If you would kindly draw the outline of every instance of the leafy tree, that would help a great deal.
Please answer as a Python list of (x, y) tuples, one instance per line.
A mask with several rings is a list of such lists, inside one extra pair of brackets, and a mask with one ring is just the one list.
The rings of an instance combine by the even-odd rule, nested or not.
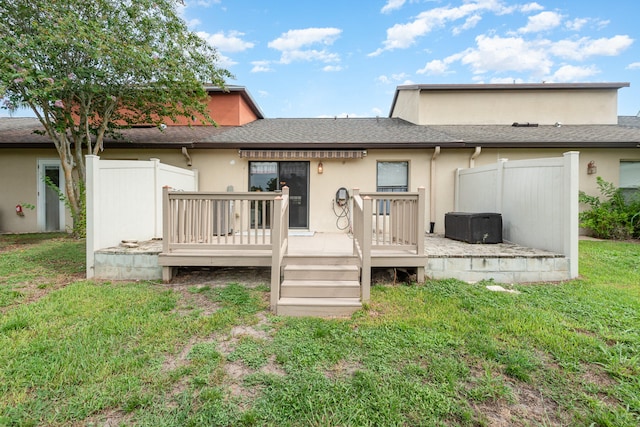
[(232, 77), (227, 70), (217, 67), (217, 51), (189, 30), (178, 14), (176, 0), (12, 0), (0, 2), (0, 95), (4, 99), (5, 108), (29, 107), (35, 113), (58, 152), (66, 181), (64, 194), (74, 220), (74, 232), (84, 232), (80, 228), (84, 221), (85, 154), (98, 154), (102, 149), (105, 136), (118, 134), (118, 130), (139, 123), (159, 124), (166, 118), (191, 117), (196, 113), (213, 124), (205, 109), (206, 94), (203, 83), (224, 87), (225, 78)]

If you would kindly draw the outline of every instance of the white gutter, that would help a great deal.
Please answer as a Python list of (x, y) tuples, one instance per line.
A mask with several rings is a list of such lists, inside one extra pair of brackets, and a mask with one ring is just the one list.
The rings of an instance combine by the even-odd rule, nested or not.
[(436, 211), (435, 207), (436, 193), (436, 160), (440, 153), (440, 146), (436, 146), (433, 153), (431, 161), (430, 172), (431, 175), (430, 180), (430, 228), (429, 232), (434, 233)]

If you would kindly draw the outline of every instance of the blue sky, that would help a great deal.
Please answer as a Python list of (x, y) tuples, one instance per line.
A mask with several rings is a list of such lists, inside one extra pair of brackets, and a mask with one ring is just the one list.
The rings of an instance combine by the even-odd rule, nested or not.
[(396, 86), (403, 84), (549, 82), (630, 82), (632, 87), (619, 90), (619, 115), (636, 115), (640, 109), (640, 54), (637, 0), (598, 1), (594, 0), (539, 1), (485, 0), (339, 0), (310, 1), (298, 0), (186, 0), (182, 13), (189, 26), (218, 49), (223, 67), (231, 71), (236, 78), (228, 83), (246, 87), (268, 117), (358, 117), (387, 116)]
[[(506, 0), (326, 0), (322, 1), (288, 0), (185, 0), (180, 12), (191, 28), (219, 50), (221, 66), (231, 71), (235, 77), (229, 84), (246, 86), (267, 117), (387, 117), (396, 86), (403, 84), (573, 82), (630, 82), (632, 87), (619, 89), (619, 115), (636, 115), (640, 109), (640, 43), (636, 0), (619, 0), (607, 2), (598, 0), (539, 0), (535, 2)], [(0, 115), (7, 115), (7, 110), (0, 110)]]

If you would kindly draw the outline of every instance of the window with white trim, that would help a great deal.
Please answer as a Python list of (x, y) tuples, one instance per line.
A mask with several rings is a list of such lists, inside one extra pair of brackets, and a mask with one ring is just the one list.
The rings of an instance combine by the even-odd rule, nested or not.
[(377, 192), (404, 192), (408, 191), (408, 161), (399, 161), (395, 162), (391, 161), (379, 161), (377, 164)]
[(634, 161), (620, 160), (620, 172), (619, 187), (625, 199), (628, 200), (635, 198), (640, 197), (640, 161)]
[[(379, 161), (377, 164), (377, 192), (408, 192), (408, 161)], [(379, 200), (378, 211), (384, 214), (388, 214), (390, 209), (390, 200)]]

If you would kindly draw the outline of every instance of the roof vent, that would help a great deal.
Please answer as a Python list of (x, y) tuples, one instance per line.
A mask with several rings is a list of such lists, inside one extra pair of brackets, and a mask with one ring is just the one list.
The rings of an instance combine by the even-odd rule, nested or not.
[(512, 125), (512, 127), (538, 127), (538, 124), (536, 123), (529, 123), (531, 122), (522, 123), (514, 122)]

